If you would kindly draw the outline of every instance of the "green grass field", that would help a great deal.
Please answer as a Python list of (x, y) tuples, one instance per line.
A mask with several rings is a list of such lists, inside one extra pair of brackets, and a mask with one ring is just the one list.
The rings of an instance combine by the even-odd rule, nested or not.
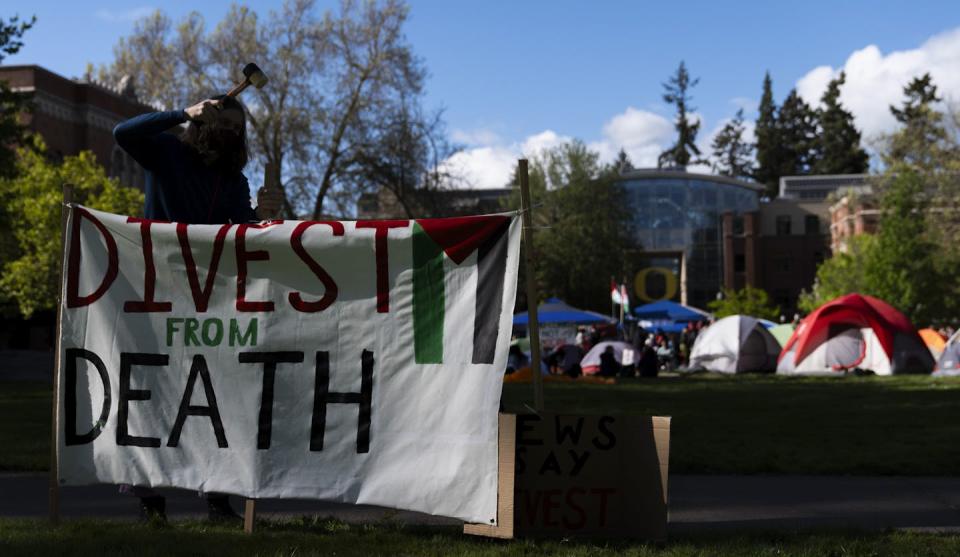
[(725, 532), (679, 536), (663, 544), (648, 544), (633, 542), (511, 541), (507, 542), (467, 536), (455, 528), (406, 527), (387, 524), (354, 526), (333, 520), (305, 518), (299, 521), (263, 522), (252, 536), (245, 535), (237, 527), (213, 526), (201, 521), (183, 521), (161, 528), (100, 520), (77, 520), (53, 529), (43, 520), (0, 519), (0, 553), (6, 557), (45, 555), (126, 555), (142, 557), (188, 554), (197, 556), (242, 555), (310, 556), (315, 555), (359, 556), (395, 555), (418, 556), (647, 556), (670, 557), (703, 556), (876, 556), (899, 555), (952, 556), (960, 554), (960, 536), (901, 532), (871, 533), (846, 532), (776, 533), (741, 534)]
[[(921, 376), (823, 378), (797, 378), (770, 376), (698, 376), (625, 381), (617, 385), (551, 384), (546, 385), (547, 410), (569, 413), (647, 414), (672, 416), (671, 473), (788, 474), (855, 474), (960, 475), (960, 379)], [(49, 386), (24, 383), (0, 383), (0, 437), (8, 450), (0, 451), (0, 470), (45, 470), (49, 456)], [(503, 400), (506, 411), (525, 411), (525, 405), (533, 406), (531, 385), (505, 385)]]

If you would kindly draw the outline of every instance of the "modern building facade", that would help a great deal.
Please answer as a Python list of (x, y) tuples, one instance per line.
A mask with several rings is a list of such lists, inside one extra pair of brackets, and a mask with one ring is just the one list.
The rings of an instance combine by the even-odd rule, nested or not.
[[(632, 212), (636, 244), (627, 261), (627, 282), (633, 305), (667, 299), (705, 309), (725, 289), (739, 289), (748, 286), (764, 289), (788, 320), (796, 312), (799, 293), (812, 287), (818, 265), (836, 249), (837, 219), (844, 220), (839, 210), (844, 199), (869, 189), (868, 175), (802, 176), (780, 178), (780, 196), (772, 201), (763, 197), (764, 188), (756, 183), (720, 176), (669, 169), (637, 169), (622, 173), (619, 181)], [(451, 214), (478, 214), (498, 211), (503, 198), (511, 194), (511, 189), (440, 191)], [(360, 204), (360, 218), (395, 218), (405, 216), (393, 193), (382, 191), (362, 197)], [(868, 218), (860, 204), (856, 218)]]
[(763, 186), (731, 178), (669, 169), (638, 169), (621, 174), (620, 184), (624, 189), (634, 214), (634, 226), (638, 248), (629, 261), (631, 294), (636, 305), (664, 299), (669, 299), (702, 308), (716, 298), (724, 284), (724, 249), (722, 233), (723, 214), (740, 216), (758, 211)]

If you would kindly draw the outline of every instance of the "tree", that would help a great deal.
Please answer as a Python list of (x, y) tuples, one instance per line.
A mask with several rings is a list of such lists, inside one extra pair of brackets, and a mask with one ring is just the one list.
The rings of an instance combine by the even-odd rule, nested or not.
[(728, 289), (722, 289), (722, 297), (708, 303), (708, 307), (717, 319), (732, 315), (744, 315), (771, 320), (776, 320), (780, 314), (780, 307), (772, 306), (766, 292), (762, 289), (748, 286), (740, 290)]
[[(26, 131), (26, 127), (21, 124), (20, 117), (29, 107), (29, 97), (12, 91), (5, 81), (0, 81), (0, 177), (9, 176), (14, 168), (16, 148), (23, 144)], [(0, 64), (8, 56), (17, 53), (23, 45), (22, 36), (36, 23), (36, 17), (32, 18), (28, 21), (21, 21), (15, 16), (5, 22), (0, 19)]]
[(751, 158), (753, 147), (750, 143), (745, 141), (743, 136), (745, 131), (742, 108), (736, 114), (733, 120), (729, 121), (725, 125), (715, 137), (712, 144), (713, 154), (713, 170), (722, 175), (734, 177), (748, 177), (753, 175), (753, 163)]
[(881, 215), (880, 227), (873, 249), (868, 252), (865, 264), (865, 291), (890, 303), (905, 313), (917, 324), (928, 324), (935, 318), (946, 317), (939, 312), (945, 307), (941, 294), (941, 285), (945, 283), (938, 275), (934, 261), (938, 250), (928, 237), (925, 216), (928, 204), (921, 175), (907, 167), (892, 168), (887, 177), (888, 184), (883, 185), (880, 199)]
[(18, 256), (5, 261), (0, 269), (0, 299), (14, 303), (22, 316), (28, 319), (34, 312), (54, 309), (58, 294), (57, 281), (61, 250), (60, 234), (61, 220), (62, 185), (68, 182), (74, 185), (74, 201), (99, 210), (128, 215), (140, 215), (143, 205), (143, 194), (135, 189), (121, 186), (115, 178), (108, 178), (92, 152), (85, 151), (76, 156), (69, 156), (59, 163), (49, 161), (41, 138), (34, 136), (32, 145), (19, 148), (14, 176), (0, 179), (0, 207), (10, 220), (10, 226), (18, 248)]
[[(534, 242), (538, 288), (542, 297), (558, 296), (574, 306), (603, 311), (609, 310), (609, 276), (623, 276), (626, 251), (636, 246), (632, 231), (632, 217), (624, 192), (617, 182), (618, 170), (612, 165), (599, 165), (599, 156), (580, 141), (571, 141), (530, 158), (529, 172), (532, 203), (538, 208), (534, 212), (536, 230)], [(519, 187), (504, 204), (511, 209), (519, 209)], [(524, 308), (525, 300), (518, 300), (518, 308)]]
[(823, 304), (838, 297), (850, 293), (866, 293), (866, 271), (865, 262), (877, 239), (871, 235), (858, 235), (849, 239), (847, 246), (847, 251), (835, 253), (818, 267), (815, 280), (811, 291), (802, 292), (798, 300), (798, 307), (805, 312), (811, 312)]
[(627, 154), (624, 149), (621, 147), (613, 164), (615, 169), (621, 174), (628, 172), (634, 169), (632, 162)]
[(886, 137), (886, 147), (883, 158), (886, 165), (904, 164), (926, 172), (935, 172), (943, 166), (945, 158), (955, 158), (956, 141), (951, 141), (946, 129), (943, 114), (936, 110), (934, 104), (942, 100), (937, 94), (937, 88), (928, 72), (920, 77), (913, 79), (904, 89), (905, 100), (900, 108), (890, 106), (891, 113), (901, 125), (901, 129)]
[(355, 146), (355, 163), (349, 177), (356, 185), (357, 190), (377, 187), (391, 192), (398, 201), (407, 217), (415, 218), (447, 216), (456, 208), (449, 207), (442, 192), (459, 178), (443, 162), (454, 153), (454, 149), (445, 139), (442, 120), (438, 114), (428, 117), (416, 112), (420, 107), (403, 104), (374, 130), (364, 134), (366, 143)]
[(810, 174), (819, 157), (817, 150), (817, 127), (816, 114), (793, 88), (779, 110), (778, 125), (778, 139), (780, 143), (782, 155), (779, 176), (798, 175)]
[(950, 317), (956, 304), (945, 293), (952, 289), (950, 282), (941, 272), (937, 263), (939, 248), (929, 237), (925, 215), (928, 204), (921, 175), (905, 165), (890, 169), (879, 183), (881, 216), (879, 231), (875, 236), (860, 236), (853, 238), (848, 252), (836, 254), (822, 264), (817, 273), (817, 280), (812, 294), (801, 298), (801, 307), (808, 311), (838, 296), (854, 292), (871, 295), (886, 301), (906, 314), (916, 324), (927, 324)]
[[(279, 11), (262, 18), (245, 6), (234, 5), (212, 32), (204, 33), (204, 19), (194, 11), (176, 26), (160, 11), (138, 22), (132, 35), (116, 44), (114, 63), (99, 70), (100, 79), (116, 82), (126, 75), (132, 76), (143, 98), (176, 109), (230, 87), (243, 64), (257, 60), (270, 80), (266, 86), (244, 94), (255, 171), (270, 162), (288, 198), (288, 215), (298, 214), (317, 219), (326, 213), (350, 214), (365, 184), (382, 182), (380, 163), (397, 156), (397, 147), (410, 146), (402, 156), (407, 162), (417, 159), (416, 167), (429, 167), (429, 156), (438, 161), (446, 153), (423, 148), (423, 143), (394, 143), (391, 153), (373, 152), (381, 146), (380, 138), (396, 137), (398, 124), (407, 124), (409, 137), (422, 137), (425, 130), (437, 132), (439, 115), (421, 110), (425, 70), (402, 33), (409, 9), (398, 0), (357, 2), (344, 0), (338, 12), (316, 17), (314, 0), (287, 0)], [(425, 140), (429, 146), (439, 146), (436, 136)]]
[(845, 73), (841, 72), (838, 77), (830, 81), (822, 98), (822, 106), (816, 111), (820, 128), (816, 138), (818, 158), (813, 165), (813, 174), (860, 174), (867, 172), (869, 156), (860, 145), (861, 135), (854, 122), (853, 115), (844, 109), (839, 100), (840, 90), (845, 81)]
[(675, 122), (675, 128), (677, 132), (677, 142), (658, 156), (658, 167), (663, 168), (672, 166), (685, 167), (692, 162), (701, 162), (693, 158), (691, 154), (699, 156), (700, 152), (696, 144), (696, 136), (699, 130), (700, 124), (699, 120), (695, 122), (689, 121), (688, 113), (697, 110), (689, 104), (692, 98), (688, 91), (700, 81), (697, 77), (692, 80), (682, 60), (676, 72), (663, 86), (664, 90), (663, 98), (664, 102), (675, 106), (677, 114)]
[(754, 179), (766, 186), (767, 195), (772, 198), (777, 196), (779, 188), (779, 180), (783, 154), (779, 138), (779, 132), (777, 118), (777, 108), (773, 97), (772, 82), (768, 71), (763, 80), (763, 91), (758, 110), (758, 116), (755, 127), (756, 147), (756, 159), (757, 165), (753, 175)]

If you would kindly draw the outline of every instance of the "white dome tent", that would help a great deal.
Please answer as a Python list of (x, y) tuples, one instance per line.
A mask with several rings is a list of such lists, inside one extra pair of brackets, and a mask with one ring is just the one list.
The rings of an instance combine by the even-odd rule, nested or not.
[(725, 373), (762, 372), (775, 372), (780, 345), (759, 319), (743, 315), (734, 315), (722, 318), (704, 330), (695, 340), (690, 357), (690, 368)]
[(960, 376), (960, 331), (956, 331), (947, 342), (937, 362), (937, 369), (934, 373), (935, 376)]

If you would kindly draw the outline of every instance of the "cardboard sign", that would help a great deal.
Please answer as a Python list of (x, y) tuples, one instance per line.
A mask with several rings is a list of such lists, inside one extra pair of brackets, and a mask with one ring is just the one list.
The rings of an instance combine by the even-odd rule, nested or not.
[[(501, 416), (501, 427), (509, 430), (501, 435), (501, 480), (499, 508), (501, 519), (498, 526), (466, 525), (465, 533), (498, 537), (582, 537), (666, 539), (670, 418), (634, 416), (541, 415)], [(514, 457), (512, 463), (503, 461), (505, 451)]]
[(187, 488), (253, 497), (305, 498), (387, 506), (488, 523), (496, 523), (498, 407), (511, 330), (519, 254), (520, 220), (514, 215), (383, 221), (273, 221), (259, 224), (189, 225), (130, 218), (73, 206), (70, 215), (64, 273), (57, 436), (60, 485), (119, 483)]

